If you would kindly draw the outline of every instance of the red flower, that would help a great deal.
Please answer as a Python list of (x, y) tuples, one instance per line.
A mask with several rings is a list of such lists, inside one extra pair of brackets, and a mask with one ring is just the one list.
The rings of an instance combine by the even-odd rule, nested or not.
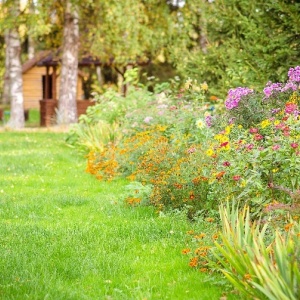
[(296, 143), (291, 143), (291, 147), (295, 149), (298, 148), (298, 144)]
[(256, 134), (254, 137), (255, 140), (258, 141), (263, 139), (263, 136), (259, 134)]
[(221, 142), (220, 147), (225, 147), (229, 144), (228, 140), (227, 142), (222, 143)]
[(233, 180), (238, 181), (240, 180), (241, 176), (239, 175), (234, 175), (233, 178)]
[(231, 165), (230, 162), (226, 161), (224, 163), (223, 161), (223, 166), (228, 167)]
[(257, 133), (258, 131), (258, 129), (256, 128), (250, 128), (249, 131), (251, 133)]

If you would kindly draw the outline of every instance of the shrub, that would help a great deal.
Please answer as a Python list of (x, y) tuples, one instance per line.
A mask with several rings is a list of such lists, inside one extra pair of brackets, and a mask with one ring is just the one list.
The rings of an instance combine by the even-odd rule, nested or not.
[(299, 233), (300, 228), (299, 223), (291, 219), (285, 226), (284, 230), (276, 229), (274, 232), (267, 222), (263, 226), (258, 222), (252, 222), (248, 207), (244, 207), (241, 213), (235, 205), (230, 206), (227, 202), (227, 206), (221, 205), (220, 210), (221, 224), (222, 228), (221, 235), (221, 243), (215, 242), (216, 249), (212, 252), (220, 264), (214, 264), (215, 268), (221, 270), (228, 280), (240, 291), (247, 297), (251, 297), (261, 299), (299, 299), (300, 295), (300, 244)]

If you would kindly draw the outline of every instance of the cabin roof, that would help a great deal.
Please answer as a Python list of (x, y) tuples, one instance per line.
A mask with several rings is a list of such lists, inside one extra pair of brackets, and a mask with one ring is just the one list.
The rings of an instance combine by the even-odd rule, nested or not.
[(22, 66), (22, 73), (25, 73), (32, 68), (37, 65), (38, 62), (42, 59), (49, 55), (52, 52), (49, 50), (44, 50), (39, 52), (32, 58), (26, 61)]
[[(54, 51), (48, 50), (41, 51), (36, 54), (33, 58), (25, 62), (22, 67), (22, 73), (26, 73), (29, 70), (35, 66), (43, 67), (41, 66), (49, 67), (58, 66), (61, 62), (61, 56), (62, 52), (60, 47), (60, 49)], [(101, 62), (100, 59), (89, 54), (82, 54), (79, 59), (78, 66), (80, 67), (91, 66), (112, 65), (114, 62), (114, 58), (112, 58), (107, 62)], [(150, 60), (146, 61), (138, 61), (134, 64), (142, 65), (146, 65), (150, 63)], [(128, 63), (128, 65), (133, 64), (135, 63)]]
[[(60, 64), (61, 63), (61, 59), (62, 53), (61, 49), (56, 50), (58, 51), (52, 52), (51, 52), (38, 61), (37, 65), (40, 66), (56, 66)], [(103, 65), (99, 58), (91, 56), (92, 55), (86, 54), (84, 55), (80, 55), (79, 58), (78, 65), (79, 67), (88, 66), (98, 66)]]

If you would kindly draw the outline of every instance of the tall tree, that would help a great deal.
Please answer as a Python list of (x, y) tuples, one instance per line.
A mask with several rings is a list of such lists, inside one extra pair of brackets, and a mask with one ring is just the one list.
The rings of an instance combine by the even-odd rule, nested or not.
[(77, 88), (78, 64), (79, 31), (77, 7), (69, 0), (66, 3), (64, 24), (63, 33), (62, 60), (62, 64), (60, 76), (59, 101), (58, 107), (57, 120), (58, 124), (68, 124), (76, 122), (77, 120), (76, 92)]
[[(7, 44), (7, 51), (9, 63), (8, 68), (9, 66), (9, 97), (11, 101), (10, 118), (7, 125), (12, 128), (20, 128), (24, 127), (25, 123), (24, 117), (23, 96), (22, 66), (21, 63), (21, 45), (20, 38), (18, 30), (18, 26), (16, 25), (8, 29)], [(11, 16), (17, 19), (20, 11), (20, 4), (18, 0), (13, 0), (10, 5), (9, 10)]]
[(5, 30), (4, 36), (5, 48), (5, 63), (4, 68), (5, 68), (4, 72), (3, 81), (3, 87), (2, 102), (4, 105), (8, 105), (10, 102), (10, 68), (9, 49), (9, 30)]

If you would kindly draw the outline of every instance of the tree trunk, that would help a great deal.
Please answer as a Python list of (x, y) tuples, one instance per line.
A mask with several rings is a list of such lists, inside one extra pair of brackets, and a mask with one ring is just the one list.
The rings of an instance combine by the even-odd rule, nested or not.
[(2, 102), (4, 105), (8, 105), (10, 102), (10, 71), (9, 52), (9, 30), (8, 30), (6, 31), (5, 32), (5, 43), (6, 47), (5, 52), (5, 71), (3, 81), (3, 91)]
[[(22, 66), (20, 57), (21, 55), (21, 46), (19, 34), (16, 28), (14, 28), (9, 30), (8, 41), (9, 69), (10, 91), (11, 106), (10, 113), (10, 118), (7, 125), (12, 128), (20, 128), (24, 127), (25, 123), (24, 117), (23, 94)], [(18, 1), (16, 1), (16, 6), (12, 9), (15, 16), (18, 12)]]
[[(29, 34), (28, 39), (28, 59), (32, 59), (34, 57), (35, 53), (35, 41), (33, 37)], [(32, 15), (36, 14), (35, 13), (34, 1), (33, 1), (29, 3), (29, 13)]]
[(70, 1), (67, 1), (66, 7), (64, 28), (63, 33), (63, 41), (62, 68), (60, 74), (60, 79), (59, 100), (58, 107), (57, 120), (58, 124), (68, 124), (77, 122), (76, 92), (77, 90), (78, 62), (78, 51), (79, 37), (78, 14), (75, 7), (71, 5)]

